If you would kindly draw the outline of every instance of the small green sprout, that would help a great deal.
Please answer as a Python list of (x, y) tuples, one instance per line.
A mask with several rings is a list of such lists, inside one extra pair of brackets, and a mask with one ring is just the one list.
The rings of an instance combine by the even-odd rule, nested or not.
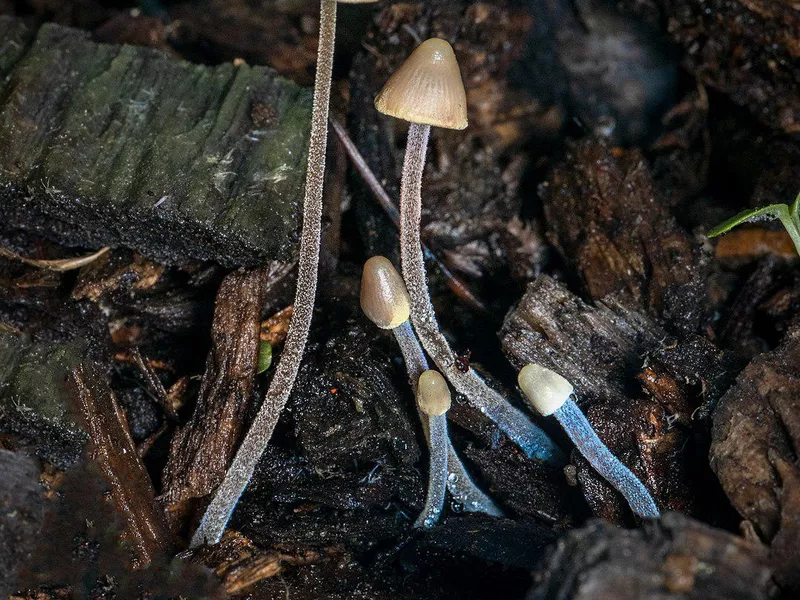
[(755, 209), (745, 210), (718, 225), (708, 232), (708, 237), (712, 238), (728, 232), (735, 227), (743, 223), (774, 219), (779, 219), (790, 236), (800, 256), (800, 193), (790, 207), (786, 204), (775, 204)]
[(262, 340), (260, 343), (259, 348), (257, 374), (261, 374), (271, 367), (273, 354), (272, 351), (272, 346), (269, 342)]

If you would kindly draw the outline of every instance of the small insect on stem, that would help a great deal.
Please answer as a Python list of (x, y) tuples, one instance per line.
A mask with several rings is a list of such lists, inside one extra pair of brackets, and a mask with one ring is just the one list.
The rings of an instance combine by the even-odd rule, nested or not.
[(520, 372), (518, 376), (519, 385), (533, 407), (544, 416), (554, 415), (583, 457), (587, 459), (594, 469), (618, 490), (624, 496), (634, 513), (643, 518), (658, 518), (660, 513), (656, 504), (650, 493), (638, 478), (603, 444), (582, 412), (571, 398), (574, 388), (564, 377), (538, 364), (528, 364)]

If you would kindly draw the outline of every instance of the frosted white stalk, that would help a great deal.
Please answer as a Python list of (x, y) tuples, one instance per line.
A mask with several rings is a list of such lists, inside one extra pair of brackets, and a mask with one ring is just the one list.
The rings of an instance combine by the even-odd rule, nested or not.
[(191, 541), (191, 547), (218, 543), (226, 527), (234, 508), (251, 478), (257, 463), (268, 443), (293, 387), (305, 349), (314, 310), (318, 271), (327, 128), (336, 25), (336, 0), (321, 0), (319, 43), (309, 144), (297, 286), (293, 313), (284, 347), (273, 378), (260, 409), (205, 513)]
[(524, 413), (513, 406), (501, 395), (493, 389), (470, 367), (465, 373), (457, 368), (455, 355), (440, 331), (428, 290), (420, 233), (421, 207), (421, 186), (430, 126), (411, 122), (408, 135), (401, 187), (401, 254), (402, 272), (411, 300), (411, 320), (422, 344), (439, 369), (459, 393), (497, 424), (502, 431), (529, 456), (555, 464), (563, 464), (566, 460), (565, 455), (540, 428), (535, 425)]

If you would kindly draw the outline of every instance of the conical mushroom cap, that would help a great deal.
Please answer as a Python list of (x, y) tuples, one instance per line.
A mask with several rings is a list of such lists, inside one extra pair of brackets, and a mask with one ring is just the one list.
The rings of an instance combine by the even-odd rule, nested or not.
[(409, 319), (410, 313), (410, 299), (404, 281), (391, 262), (383, 256), (373, 256), (364, 264), (361, 283), (360, 302), (363, 311), (368, 318), (379, 327), (383, 329), (393, 329)]
[(453, 129), (463, 129), (467, 127), (466, 95), (459, 68), (453, 49), (447, 41), (436, 38), (431, 38), (422, 43), (390, 78), (376, 97), (375, 107), (381, 113), (415, 123)]
[(529, 363), (518, 373), (518, 382), (520, 387), (530, 403), (542, 416), (549, 416), (561, 407), (574, 391), (573, 386), (561, 375), (538, 364)]

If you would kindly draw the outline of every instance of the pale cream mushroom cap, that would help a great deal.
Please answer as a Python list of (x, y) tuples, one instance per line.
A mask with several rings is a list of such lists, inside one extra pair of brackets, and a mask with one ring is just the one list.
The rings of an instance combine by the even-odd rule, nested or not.
[(518, 374), (518, 382), (522, 390), (532, 406), (543, 416), (549, 416), (562, 406), (574, 391), (572, 384), (559, 374), (540, 365), (531, 363), (525, 366)]
[(383, 256), (373, 256), (364, 263), (362, 275), (360, 295), (360, 303), (363, 311), (368, 318), (379, 327), (383, 329), (393, 329), (409, 319), (410, 313), (410, 299), (404, 281), (391, 262)]
[(465, 129), (468, 124), (467, 116), (466, 95), (459, 68), (453, 49), (447, 41), (436, 38), (431, 38), (422, 43), (390, 78), (375, 99), (375, 107), (381, 113), (415, 123), (453, 129)]
[(420, 409), (423, 413), (429, 416), (439, 416), (445, 414), (449, 409), (451, 405), (451, 394), (447, 383), (442, 375), (438, 371), (432, 370), (427, 370), (421, 374), (418, 381), (417, 394), (417, 402)]

